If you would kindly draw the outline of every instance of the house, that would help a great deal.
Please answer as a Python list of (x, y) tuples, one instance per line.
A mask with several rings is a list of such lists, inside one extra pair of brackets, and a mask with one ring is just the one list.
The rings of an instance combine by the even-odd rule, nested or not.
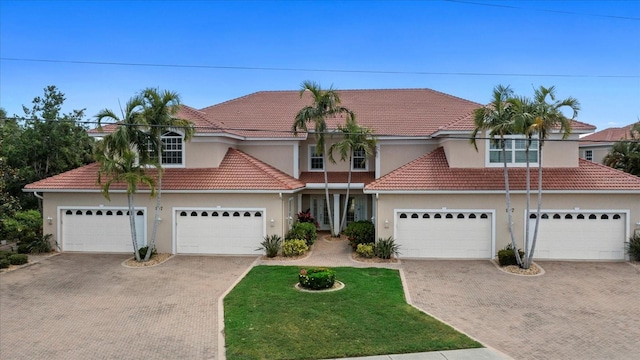
[(604, 159), (611, 149), (616, 141), (630, 138), (630, 132), (634, 124), (631, 124), (623, 127), (614, 127), (605, 129), (585, 136), (580, 139), (579, 146), (580, 157), (584, 159), (596, 162), (601, 164), (604, 163)]
[[(509, 137), (509, 170), (512, 206), (506, 210), (503, 170), (499, 151), (486, 138), (479, 138), (477, 151), (468, 141), (473, 128), (472, 111), (483, 105), (429, 89), (397, 89), (389, 90), (340, 90), (342, 104), (356, 113), (359, 124), (373, 129), (378, 139), (375, 155), (350, 163), (325, 163), (315, 153), (314, 133), (291, 134), (294, 115), (312, 99), (306, 94), (301, 99), (297, 91), (262, 91), (198, 110), (183, 105), (178, 116), (193, 121), (197, 133), (186, 143), (179, 129), (166, 133), (161, 220), (156, 244), (158, 251), (182, 254), (261, 254), (257, 248), (265, 235), (287, 233), (299, 211), (310, 209), (321, 230), (330, 230), (325, 200), (323, 170), (327, 166), (331, 207), (336, 225), (346, 192), (347, 171), (354, 170), (348, 207), (348, 221), (373, 220), (378, 237), (394, 237), (399, 244), (402, 258), (488, 259), (509, 243), (507, 211), (512, 213), (516, 237), (521, 245), (525, 230), (525, 207), (525, 172), (522, 141), (516, 136)], [(537, 158), (543, 161), (543, 205), (540, 214), (540, 223), (536, 255), (537, 259), (625, 260), (624, 245), (631, 233), (640, 227), (640, 178), (579, 158), (578, 136), (594, 131), (594, 126), (576, 121), (568, 141), (546, 141), (541, 155), (532, 149), (531, 189), (537, 189)], [(27, 185), (24, 189), (44, 198), (44, 232), (53, 234), (61, 251), (132, 252), (124, 186), (112, 186), (111, 202), (104, 198), (96, 184), (98, 165), (92, 164)], [(144, 245), (153, 225), (155, 201), (143, 187), (136, 196), (136, 212), (139, 240)], [(329, 129), (335, 129), (342, 119), (327, 119)], [(551, 133), (551, 140), (561, 140), (560, 133)]]

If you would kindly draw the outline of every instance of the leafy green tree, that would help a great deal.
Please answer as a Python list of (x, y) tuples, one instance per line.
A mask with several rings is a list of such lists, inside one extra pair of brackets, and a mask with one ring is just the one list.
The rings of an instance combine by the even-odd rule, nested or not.
[(511, 209), (511, 205), (507, 159), (505, 144), (505, 135), (509, 135), (515, 133), (515, 116), (511, 105), (509, 101), (513, 96), (512, 88), (499, 85), (493, 89), (492, 100), (488, 105), (481, 108), (476, 109), (473, 114), (474, 128), (470, 141), (474, 146), (477, 152), (476, 137), (480, 134), (488, 133), (491, 142), (500, 146), (502, 155), (507, 209), (509, 231), (512, 245), (515, 250), (515, 254), (518, 265), (523, 265), (517, 250), (518, 248), (515, 240)]
[(6, 119), (6, 113), (3, 117), (3, 146), (0, 151), (2, 156), (6, 158), (8, 166), (14, 169), (19, 169), (18, 178), (6, 184), (8, 193), (20, 200), (24, 209), (32, 209), (42, 205), (35, 201), (33, 197), (28, 197), (20, 191), (25, 185), (84, 165), (93, 162), (93, 139), (89, 137), (83, 124), (84, 110), (74, 110), (67, 114), (62, 113), (62, 107), (66, 97), (54, 86), (49, 86), (44, 89), (44, 96), (34, 98), (31, 107), (23, 106), (24, 118), (18, 119)]
[[(149, 249), (153, 249), (155, 245), (155, 241), (160, 218), (162, 186), (162, 177), (163, 173), (161, 164), (163, 145), (161, 137), (165, 133), (173, 129), (177, 129), (184, 133), (185, 141), (188, 141), (192, 136), (194, 132), (194, 126), (187, 120), (177, 118), (176, 115), (180, 107), (180, 98), (177, 93), (169, 91), (160, 91), (159, 89), (147, 88), (142, 91), (141, 96), (143, 103), (143, 110), (141, 119), (145, 126), (141, 129), (148, 133), (149, 141), (146, 143), (138, 144), (138, 149), (144, 151), (144, 147), (147, 143), (151, 161), (155, 162), (157, 170), (157, 191), (154, 222), (152, 233), (149, 245)], [(147, 250), (144, 261), (149, 261), (152, 252)]]
[(349, 167), (346, 193), (343, 211), (339, 229), (341, 230), (345, 227), (348, 205), (352, 173), (353, 151), (362, 151), (366, 159), (374, 153), (377, 140), (373, 135), (372, 129), (359, 126), (356, 121), (355, 115), (348, 117), (345, 126), (338, 125), (338, 131), (343, 134), (343, 138), (339, 141), (332, 144), (329, 148), (329, 159), (332, 163), (336, 163), (334, 156), (334, 152), (338, 153), (340, 157), (340, 161), (349, 161)]
[(640, 176), (640, 121), (634, 125), (630, 131), (630, 139), (622, 139), (619, 141), (615, 142), (611, 149), (604, 159), (604, 164), (608, 166), (628, 173), (636, 176)]
[(295, 135), (299, 130), (307, 132), (307, 123), (314, 123), (314, 134), (316, 141), (316, 154), (322, 156), (323, 160), (325, 187), (326, 203), (332, 237), (339, 236), (339, 232), (334, 228), (328, 186), (328, 178), (326, 157), (327, 151), (325, 140), (327, 129), (326, 119), (344, 115), (348, 118), (353, 116), (352, 111), (347, 108), (340, 105), (341, 101), (337, 91), (331, 87), (327, 90), (323, 90), (318, 83), (310, 81), (304, 81), (301, 85), (301, 89), (299, 93), (301, 98), (307, 90), (312, 96), (312, 104), (304, 107), (296, 114), (292, 128)]

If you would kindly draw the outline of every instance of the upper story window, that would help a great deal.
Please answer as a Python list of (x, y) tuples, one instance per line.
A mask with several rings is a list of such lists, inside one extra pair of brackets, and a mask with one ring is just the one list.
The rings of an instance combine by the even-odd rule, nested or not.
[(585, 150), (584, 153), (584, 159), (591, 161), (593, 161), (593, 151), (591, 150)]
[[(507, 164), (513, 166), (525, 165), (527, 161), (526, 151), (527, 139), (522, 136), (505, 136), (504, 142), (505, 148), (505, 155)], [(501, 145), (501, 140), (496, 141), (489, 141), (488, 154), (488, 162), (489, 166), (498, 166), (503, 165), (503, 155)], [(537, 140), (532, 140), (529, 149), (529, 163), (532, 165), (537, 165), (539, 152)]]
[(355, 170), (366, 170), (367, 168), (367, 162), (365, 150), (353, 150), (352, 159), (352, 169)]
[(162, 144), (163, 148), (162, 149), (161, 164), (164, 166), (180, 166), (184, 165), (184, 147), (183, 136), (175, 132), (170, 131), (165, 133), (161, 136)]
[(324, 162), (323, 157), (320, 153), (320, 155), (316, 154), (316, 147), (315, 145), (311, 145), (310, 147), (309, 145), (309, 170), (323, 170), (324, 168)]

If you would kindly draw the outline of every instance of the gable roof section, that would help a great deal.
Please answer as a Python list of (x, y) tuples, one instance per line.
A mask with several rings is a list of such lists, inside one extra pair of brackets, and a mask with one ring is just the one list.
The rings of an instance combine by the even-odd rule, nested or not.
[[(298, 180), (273, 167), (238, 150), (229, 148), (219, 167), (215, 168), (169, 168), (165, 170), (162, 180), (163, 191), (293, 191), (304, 188), (304, 184)], [(25, 191), (100, 191), (100, 187), (96, 184), (98, 176), (99, 164), (93, 163), (25, 186)], [(112, 184), (111, 190), (125, 190), (126, 186), (122, 183)], [(156, 172), (149, 169), (149, 174), (153, 176)], [(148, 190), (148, 188), (141, 186), (140, 190)]]
[[(432, 152), (421, 157), (401, 167), (366, 186), (364, 190), (368, 192), (387, 191), (427, 191), (504, 191), (504, 174), (502, 168), (450, 168), (447, 161), (444, 150), (440, 147)], [(570, 168), (544, 168), (543, 173), (543, 190), (588, 191), (640, 190), (640, 178), (596, 163), (580, 159), (578, 167)], [(525, 168), (509, 168), (509, 175), (510, 190), (525, 190)], [(531, 189), (537, 189), (537, 168), (531, 168)]]
[[(337, 90), (343, 105), (356, 113), (358, 124), (373, 129), (378, 136), (429, 136), (441, 128), (466, 116), (482, 105), (477, 103), (428, 89), (381, 89), (379, 90)], [(199, 110), (207, 115), (208, 119), (233, 133), (249, 137), (292, 137), (291, 130), (294, 118), (298, 111), (312, 102), (311, 95), (306, 92), (301, 99), (298, 91), (261, 91)], [(327, 119), (329, 129), (336, 129), (339, 123), (344, 123), (344, 118)], [(309, 125), (309, 130), (313, 129), (313, 125)]]
[(580, 145), (596, 145), (610, 142), (612, 143), (622, 139), (630, 139), (630, 132), (634, 124), (631, 124), (624, 127), (614, 127), (605, 129), (583, 137), (580, 140)]

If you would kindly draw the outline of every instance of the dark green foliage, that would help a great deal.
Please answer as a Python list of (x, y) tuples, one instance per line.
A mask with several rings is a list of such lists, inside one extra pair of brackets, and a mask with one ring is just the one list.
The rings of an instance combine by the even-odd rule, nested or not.
[(314, 244), (317, 237), (317, 230), (315, 224), (310, 222), (296, 222), (288, 232), (285, 236), (285, 240), (298, 239), (304, 239), (309, 247)]
[[(138, 251), (140, 256), (143, 260), (146, 255), (148, 250), (148, 246), (144, 246), (146, 247), (141, 247)], [(154, 247), (151, 252), (151, 254), (152, 256), (157, 254), (157, 249)]]
[(278, 235), (271, 235), (265, 237), (261, 243), (261, 247), (256, 250), (264, 250), (267, 257), (271, 258), (276, 257), (280, 249), (282, 242), (282, 238)]
[(4, 269), (9, 267), (10, 265), (10, 261), (8, 259), (4, 258), (0, 258), (0, 269)]
[(29, 243), (40, 238), (42, 233), (42, 217), (39, 211), (35, 210), (29, 210), (25, 211), (19, 211), (15, 213), (13, 217), (2, 220), (3, 224), (4, 236), (6, 240), (19, 242), (22, 243)]
[(285, 240), (282, 247), (282, 252), (285, 257), (289, 257), (303, 255), (308, 249), (308, 247), (305, 240), (299, 239), (292, 239), (290, 240)]
[(392, 236), (387, 238), (379, 238), (374, 247), (374, 251), (376, 256), (382, 259), (389, 259), (393, 256), (396, 257), (400, 254), (399, 250), (400, 246), (396, 243)]
[(299, 283), (303, 288), (315, 290), (326, 289), (333, 287), (335, 280), (335, 272), (327, 268), (313, 268), (311, 269), (301, 269), (299, 276)]
[(28, 255), (26, 254), (13, 254), (8, 257), (8, 261), (9, 261), (11, 265), (22, 265), (27, 263), (28, 261)]
[(29, 243), (19, 243), (17, 247), (17, 253), (22, 254), (29, 254), (30, 252)]
[[(498, 252), (498, 259), (500, 266), (517, 265), (518, 265), (515, 255), (515, 253), (511, 244), (509, 244), (503, 249), (499, 251)], [(519, 253), (521, 258), (524, 256), (524, 252), (522, 250), (518, 250)]]
[(370, 244), (358, 244), (357, 246), (356, 253), (362, 257), (367, 258), (373, 258), (375, 255), (374, 248), (374, 244), (372, 243), (368, 243)]
[(0, 250), (0, 259), (5, 259), (9, 257), (9, 256), (13, 254), (13, 252), (4, 250)]
[(629, 242), (626, 245), (626, 250), (632, 260), (640, 261), (640, 235), (637, 234), (629, 238)]
[[(25, 243), (26, 247), (22, 247), (28, 251), (27, 253), (47, 253), (52, 250), (51, 243), (52, 234), (47, 234), (38, 239), (36, 239), (28, 243)], [(18, 248), (20, 253), (20, 248), (24, 244), (20, 244)]]
[(343, 233), (348, 237), (350, 245), (352, 246), (353, 250), (356, 250), (358, 244), (364, 244), (373, 243), (375, 240), (375, 226), (371, 221), (365, 220), (360, 221), (352, 222), (347, 227)]

